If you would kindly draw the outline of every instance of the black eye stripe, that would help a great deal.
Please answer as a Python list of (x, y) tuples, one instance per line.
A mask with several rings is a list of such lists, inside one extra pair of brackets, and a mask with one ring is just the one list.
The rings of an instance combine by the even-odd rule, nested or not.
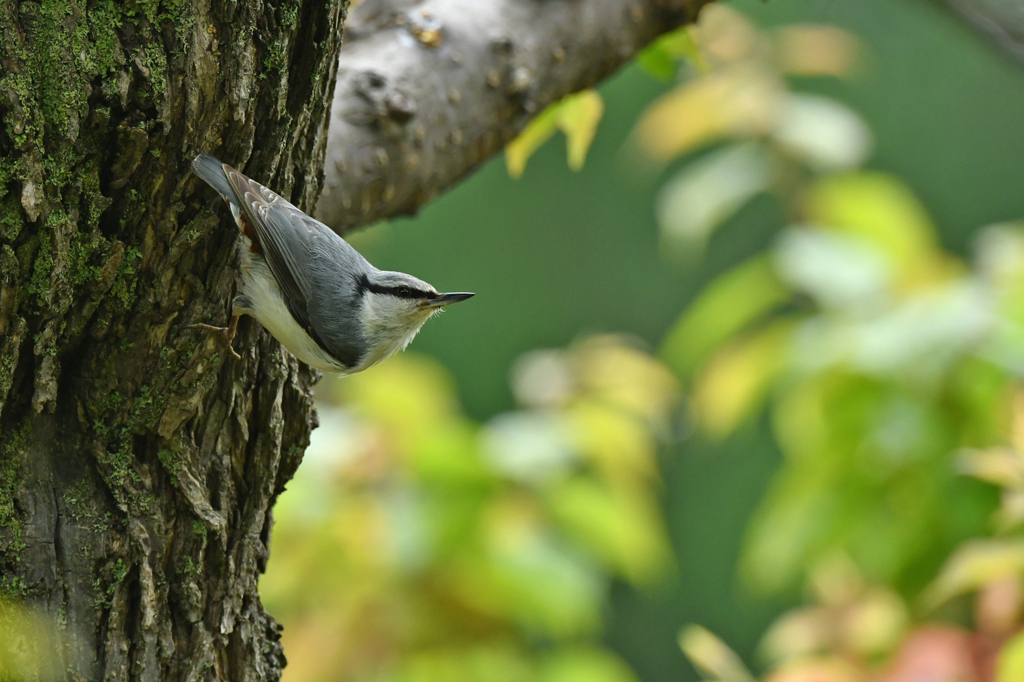
[(439, 295), (433, 292), (419, 290), (405, 285), (387, 286), (371, 283), (364, 274), (358, 282), (361, 292), (370, 291), (379, 294), (386, 294), (405, 299), (433, 299)]

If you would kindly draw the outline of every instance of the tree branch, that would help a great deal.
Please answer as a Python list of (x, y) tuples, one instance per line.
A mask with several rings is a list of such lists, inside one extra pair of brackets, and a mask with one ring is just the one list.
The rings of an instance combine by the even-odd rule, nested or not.
[(695, 19), (697, 12), (708, 0), (425, 0), (364, 0), (350, 16), (339, 64), (325, 167), (325, 184), (316, 215), (340, 233), (390, 216), (410, 214), (474, 170), (520, 132), (537, 112), (568, 94), (591, 86), (609, 75), (658, 36)]
[(1024, 66), (1024, 0), (935, 0), (940, 4), (953, 12), (1020, 64)]

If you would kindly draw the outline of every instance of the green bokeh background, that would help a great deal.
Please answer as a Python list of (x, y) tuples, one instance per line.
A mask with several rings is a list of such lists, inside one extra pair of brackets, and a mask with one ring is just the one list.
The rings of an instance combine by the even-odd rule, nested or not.
[[(657, 171), (638, 166), (625, 145), (632, 126), (647, 104), (670, 87), (632, 66), (600, 87), (607, 108), (583, 171), (568, 170), (561, 137), (556, 137), (531, 158), (523, 179), (509, 180), (500, 157), (412, 219), (379, 225), (352, 236), (351, 242), (379, 267), (415, 273), (443, 290), (474, 290), (478, 296), (427, 325), (412, 347), (437, 357), (455, 374), (467, 412), (481, 420), (512, 406), (506, 373), (513, 360), (528, 349), (564, 346), (578, 336), (595, 332), (626, 332), (656, 346), (679, 313), (709, 279), (768, 245), (784, 218), (772, 199), (757, 199), (715, 236), (702, 260), (687, 263), (671, 262), (660, 256), (653, 209), (656, 193), (673, 168)], [(729, 3), (763, 25), (811, 22), (842, 26), (859, 36), (870, 52), (859, 74), (849, 81), (803, 80), (797, 88), (832, 95), (862, 114), (876, 134), (877, 148), (869, 167), (900, 174), (930, 209), (947, 248), (969, 254), (972, 234), (987, 223), (1024, 218), (1024, 69), (996, 51), (933, 2), (925, 0), (747, 0)], [(681, 625), (697, 621), (719, 635), (750, 661), (759, 635), (779, 610), (800, 598), (771, 602), (746, 593), (734, 577), (743, 531), (779, 458), (764, 421), (750, 425), (723, 444), (686, 440), (663, 457), (664, 502), (678, 568), (661, 586), (645, 592), (617, 586), (610, 606), (608, 642), (630, 662), (645, 682), (697, 679), (674, 642)]]

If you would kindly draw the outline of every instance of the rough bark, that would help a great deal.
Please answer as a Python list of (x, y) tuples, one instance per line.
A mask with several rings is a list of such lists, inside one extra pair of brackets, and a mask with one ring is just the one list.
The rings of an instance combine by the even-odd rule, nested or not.
[(354, 7), (340, 61), (331, 119), (324, 190), (316, 209), (319, 218), (340, 232), (395, 215), (415, 213), (420, 206), (452, 186), (501, 149), (544, 107), (571, 93), (591, 86), (610, 74), (658, 36), (694, 19), (705, 0), (367, 0)]
[(244, 359), (235, 362), (213, 339), (184, 327), (191, 322), (224, 323), (233, 287), (236, 232), (212, 191), (188, 173), (188, 162), (199, 150), (210, 150), (304, 207), (311, 207), (321, 186), (329, 98), (335, 75), (345, 0), (126, 0), (0, 0), (0, 504), (0, 595), (26, 601), (50, 615), (65, 635), (58, 652), (24, 651), (28, 661), (48, 661), (61, 677), (79, 680), (277, 680), (284, 662), (276, 624), (260, 605), (256, 581), (265, 559), (271, 504), (297, 466), (314, 421), (310, 373), (251, 321), (243, 322), (236, 344)]
[(934, 0), (952, 11), (1009, 56), (1024, 65), (1024, 0)]

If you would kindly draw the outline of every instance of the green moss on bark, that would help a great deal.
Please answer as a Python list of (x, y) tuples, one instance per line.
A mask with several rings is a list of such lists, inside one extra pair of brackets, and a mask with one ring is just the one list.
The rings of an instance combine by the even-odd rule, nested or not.
[[(227, 662), (217, 677), (250, 668), (256, 660), (276, 672), (280, 659), (229, 646), (222, 627), (250, 627), (258, 647), (265, 616), (256, 605), (255, 547), (236, 535), (266, 519), (269, 491), (284, 482), (255, 480), (309, 432), (309, 375), (281, 361), (266, 336), (243, 325), (243, 337), (258, 344), (243, 362), (229, 361), (208, 336), (182, 329), (189, 322), (218, 320), (230, 295), (230, 237), (211, 234), (210, 196), (188, 174), (188, 157), (200, 147), (232, 155), (274, 173), (273, 184), (285, 190), (316, 166), (329, 106), (325, 93), (336, 61), (341, 12), (330, 3), (298, 1), (226, 4), (197, 22), (210, 3), (182, 0), (24, 0), (1, 3), (0, 158), (0, 461), (0, 591), (45, 602), (61, 623), (84, 625), (89, 666), (84, 679), (134, 679), (162, 653), (160, 679), (184, 678), (186, 671), (160, 638), (188, 627), (208, 638), (210, 646), (194, 653), (204, 666), (218, 666), (212, 652), (224, 650)], [(244, 443), (254, 418), (267, 422), (267, 412), (289, 416), (251, 444)], [(156, 645), (140, 611), (156, 579)], [(42, 435), (30, 452), (11, 441), (29, 423)], [(210, 600), (212, 573), (233, 586), (229, 596)], [(323, 29), (316, 45), (294, 38), (299, 24)], [(53, 519), (68, 546), (53, 560)], [(45, 566), (56, 579), (41, 580), (25, 566)], [(205, 436), (221, 425), (213, 453)], [(310, 96), (287, 98), (293, 82)], [(271, 64), (277, 81), (257, 78)], [(235, 399), (239, 380), (254, 387)], [(56, 495), (38, 495), (39, 486), (53, 486)], [(169, 590), (180, 608), (165, 609)]]
[(0, 575), (12, 575), (7, 569), (18, 563), (20, 559), (20, 553), (25, 546), (22, 536), (22, 526), (15, 503), (15, 497), (20, 481), (20, 467), (18, 455), (27, 447), (31, 431), (31, 422), (27, 419), (22, 426), (13, 433), (8, 443), (0, 448)]

